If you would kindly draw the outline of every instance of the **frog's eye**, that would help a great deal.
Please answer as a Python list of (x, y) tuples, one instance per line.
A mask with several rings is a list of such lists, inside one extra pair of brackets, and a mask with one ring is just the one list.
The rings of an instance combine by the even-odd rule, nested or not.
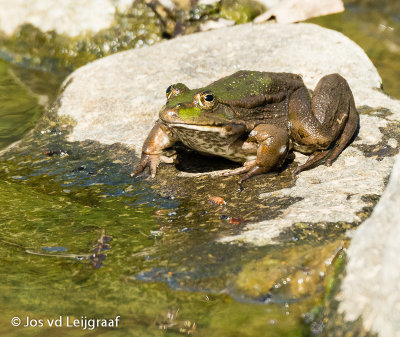
[(173, 85), (170, 85), (166, 90), (166, 95), (167, 99), (171, 98), (173, 89)]
[(213, 94), (209, 91), (205, 91), (199, 94), (198, 101), (199, 105), (204, 109), (210, 109), (214, 107), (215, 103), (215, 98)]
[(177, 83), (177, 84), (170, 85), (166, 90), (166, 94), (167, 100), (168, 100), (181, 94), (189, 90), (189, 88), (185, 86), (185, 85), (181, 83)]
[(209, 94), (205, 95), (204, 99), (209, 102), (213, 101), (214, 100), (214, 96), (212, 94)]

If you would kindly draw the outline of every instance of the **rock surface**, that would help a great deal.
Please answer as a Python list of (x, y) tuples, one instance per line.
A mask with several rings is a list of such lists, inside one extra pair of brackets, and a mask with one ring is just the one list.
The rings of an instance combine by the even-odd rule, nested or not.
[(10, 36), (15, 31), (17, 27), (25, 23), (30, 23), (44, 31), (54, 30), (60, 34), (66, 34), (70, 36), (76, 36), (82, 33), (90, 32), (95, 33), (102, 29), (107, 28), (112, 24), (116, 10), (122, 11), (128, 8), (132, 4), (132, 0), (87, 0), (83, 3), (79, 0), (62, 0), (64, 1), (40, 0), (30, 1), (28, 5), (26, 0), (0, 0), (0, 30)]
[(346, 275), (342, 284), (340, 298), (340, 310), (345, 313), (345, 319), (352, 321), (361, 316), (367, 329), (378, 333), (382, 337), (400, 337), (400, 286), (399, 282), (400, 276), (400, 262), (399, 258), (400, 252), (400, 213), (399, 209), (400, 201), (400, 156), (398, 156), (388, 185), (379, 202), (376, 206), (371, 217), (364, 222), (355, 232), (348, 250), (349, 261), (346, 270)]
[[(331, 167), (320, 166), (300, 174), (294, 187), (260, 194), (260, 199), (290, 196), (300, 200), (288, 207), (279, 218), (247, 225), (239, 235), (221, 238), (222, 242), (244, 241), (252, 244), (263, 245), (272, 242), (282, 230), (297, 222), (360, 222), (359, 213), (367, 205), (366, 198), (382, 194), (399, 148), (400, 112), (400, 102), (390, 98), (379, 91), (381, 80), (376, 70), (361, 48), (341, 34), (310, 24), (286, 25), (273, 24), (259, 25), (249, 24), (181, 37), (152, 46), (120, 53), (97, 61), (80, 68), (67, 79), (60, 100), (59, 114), (70, 116), (77, 122), (69, 140), (93, 139), (108, 144), (120, 142), (132, 147), (138, 156), (142, 144), (160, 108), (165, 102), (164, 89), (171, 83), (182, 82), (191, 87), (199, 87), (241, 69), (300, 73), (308, 87), (313, 88), (323, 75), (338, 72), (347, 79), (353, 91), (360, 114), (360, 128), (358, 136)], [(391, 297), (392, 288), (384, 286), (391, 280), (395, 282), (399, 268), (393, 269), (392, 261), (397, 261), (396, 240), (400, 235), (399, 227), (394, 224), (383, 227), (375, 226), (387, 218), (376, 219), (386, 206), (380, 206), (370, 220), (357, 231), (350, 253), (349, 280), (344, 285), (345, 303), (343, 307), (350, 320), (362, 314), (368, 326), (386, 336), (396, 336), (390, 331), (399, 331), (396, 319), (399, 289), (396, 296)], [(361, 292), (357, 304), (353, 306), (351, 295), (357, 285)], [(374, 305), (379, 312), (379, 305), (389, 307), (378, 314), (373, 314)], [(384, 327), (384, 317), (392, 321), (392, 327)], [(304, 162), (307, 157), (296, 154), (296, 161)], [(397, 210), (393, 207), (391, 219), (386, 220), (395, 221)], [(392, 182), (389, 194), (400, 185)], [(376, 303), (370, 300), (377, 295)], [(386, 244), (392, 249), (385, 249)]]

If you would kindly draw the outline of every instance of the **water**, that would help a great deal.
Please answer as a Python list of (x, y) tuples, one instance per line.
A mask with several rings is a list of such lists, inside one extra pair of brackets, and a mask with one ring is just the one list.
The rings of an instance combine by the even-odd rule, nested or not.
[[(234, 207), (220, 207), (207, 202), (202, 204), (185, 197), (176, 198), (169, 189), (154, 187), (146, 180), (129, 178), (131, 159), (128, 151), (122, 146), (105, 147), (92, 142), (80, 143), (69, 143), (64, 140), (68, 127), (49, 113), (23, 141), (1, 157), (0, 164), (0, 271), (1, 317), (2, 335), (30, 335), (37, 332), (38, 327), (16, 329), (10, 325), (11, 318), (18, 315), (24, 322), (29, 318), (32, 324), (63, 316), (64, 328), (57, 328), (57, 335), (84, 335), (83, 328), (66, 328), (66, 319), (97, 318), (111, 319), (121, 315), (121, 326), (118, 330), (96, 329), (97, 333), (113, 336), (122, 335), (147, 336), (191, 334), (201, 336), (231, 336), (239, 333), (244, 336), (263, 336), (266, 328), (274, 336), (299, 336), (305, 328), (300, 316), (315, 304), (315, 299), (306, 297), (300, 301), (288, 294), (257, 294), (247, 293), (242, 279), (237, 285), (232, 282), (243, 267), (255, 260), (264, 258), (267, 253), (281, 254), (279, 247), (260, 248), (221, 244), (215, 241), (223, 231), (233, 230), (222, 214), (232, 215)], [(40, 329), (47, 334), (55, 332), (45, 324)]]
[(35, 125), (39, 118), (42, 111), (37, 99), (30, 91), (29, 88), (24, 86), (12, 70), (7, 62), (0, 60), (0, 149), (5, 147), (18, 140), (30, 129)]
[[(264, 204), (253, 205), (254, 198), (261, 193), (290, 186), (296, 182), (286, 170), (267, 177), (255, 177), (244, 191), (237, 191), (234, 178), (176, 178), (177, 168), (164, 167), (157, 181), (128, 177), (134, 157), (121, 145), (103, 146), (95, 142), (66, 142), (65, 137), (71, 129), (67, 121), (59, 118), (42, 107), (54, 101), (62, 75), (13, 65), (0, 60), (0, 149), (26, 136), (0, 159), (0, 302), (0, 334), (14, 336), (48, 335), (77, 336), (87, 335), (132, 336), (174, 336), (190, 334), (196, 336), (308, 336), (310, 323), (317, 317), (320, 306), (335, 280), (335, 268), (345, 259), (342, 251), (348, 242), (343, 233), (359, 223), (317, 224), (300, 223), (283, 233), (277, 243), (263, 247), (224, 244), (217, 242), (220, 236), (238, 233), (246, 223), (276, 217), (297, 199), (286, 198), (266, 200)], [(385, 6), (376, 15), (368, 3), (351, 3), (346, 13), (318, 19), (326, 25), (336, 27), (360, 43), (378, 66), (384, 80), (384, 89), (398, 97), (398, 71), (396, 53), (397, 36), (380, 24), (398, 30), (398, 16), (392, 7), (389, 15)], [(90, 318), (114, 319), (118, 314), (120, 318), (119, 328), (84, 328)], [(33, 325), (43, 323), (43, 327), (17, 328), (10, 324), (15, 315)], [(187, 153), (187, 162), (206, 166), (204, 159)], [(210, 196), (224, 197), (227, 205), (215, 205), (208, 200)], [(49, 327), (47, 320), (59, 319), (61, 314), (63, 327)], [(367, 218), (378, 197), (371, 195), (371, 207), (359, 216)], [(67, 320), (78, 319), (79, 328), (66, 327)], [(183, 165), (180, 170), (191, 171), (193, 167)], [(375, 42), (380, 39), (386, 41), (383, 45)]]

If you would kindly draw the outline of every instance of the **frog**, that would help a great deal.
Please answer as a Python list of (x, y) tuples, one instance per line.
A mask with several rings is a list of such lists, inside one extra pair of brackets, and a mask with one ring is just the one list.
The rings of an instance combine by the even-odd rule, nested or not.
[(130, 173), (134, 177), (149, 167), (151, 177), (155, 177), (160, 163), (176, 164), (176, 157), (166, 155), (169, 148), (180, 141), (187, 147), (202, 154), (223, 157), (242, 165), (237, 168), (221, 171), (220, 176), (240, 175), (239, 184), (252, 177), (281, 168), (291, 151), (295, 151), (308, 155), (307, 161), (293, 170), (293, 176), (324, 162), (326, 166), (330, 166), (351, 141), (359, 125), (359, 117), (351, 89), (345, 78), (336, 73), (323, 76), (312, 91), (307, 88), (301, 76), (293, 73), (240, 70), (199, 89), (190, 89), (183, 83), (171, 84), (166, 91), (166, 103), (159, 112), (159, 117), (144, 142), (139, 165)]

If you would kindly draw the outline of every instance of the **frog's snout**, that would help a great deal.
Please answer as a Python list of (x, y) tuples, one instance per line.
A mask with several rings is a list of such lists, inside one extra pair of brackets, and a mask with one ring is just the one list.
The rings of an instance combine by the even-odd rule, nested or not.
[(171, 123), (178, 119), (178, 111), (179, 107), (177, 105), (176, 107), (170, 108), (166, 108), (162, 110), (161, 109), (160, 115), (161, 119), (167, 122)]

